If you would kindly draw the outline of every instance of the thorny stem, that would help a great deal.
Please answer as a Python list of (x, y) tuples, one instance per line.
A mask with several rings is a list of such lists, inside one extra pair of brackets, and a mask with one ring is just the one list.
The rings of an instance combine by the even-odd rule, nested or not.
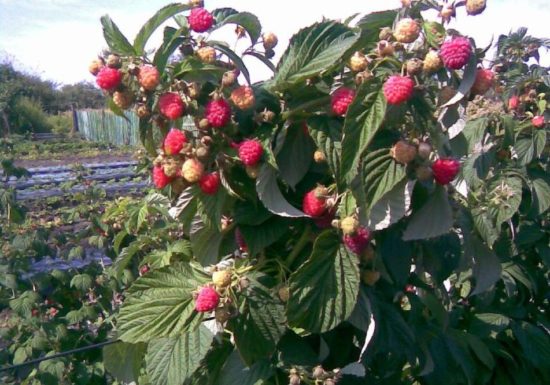
[(285, 262), (285, 267), (290, 270), (291, 267), (297, 257), (309, 241), (310, 236), (311, 232), (311, 228), (309, 224), (305, 229), (292, 251), (289, 255)]

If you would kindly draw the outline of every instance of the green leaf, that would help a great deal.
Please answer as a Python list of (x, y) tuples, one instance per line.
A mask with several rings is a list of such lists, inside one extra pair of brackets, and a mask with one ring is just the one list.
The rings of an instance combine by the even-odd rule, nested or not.
[(132, 343), (143, 342), (162, 337), (173, 337), (187, 331), (196, 329), (202, 320), (202, 314), (197, 313), (194, 309), (193, 291), (212, 280), (196, 263), (178, 263), (161, 269), (152, 271), (136, 280), (128, 290), (128, 294), (117, 318), (117, 327), (119, 331), (121, 340)]
[(147, 372), (152, 385), (162, 385), (183, 384), (195, 371), (199, 367), (201, 360), (205, 357), (209, 350), (214, 337), (211, 331), (207, 329), (204, 325), (200, 325), (197, 329), (171, 338), (163, 338), (151, 341), (148, 346), (145, 358)]
[(170, 57), (175, 51), (183, 42), (184, 42), (185, 38), (181, 36), (187, 32), (187, 27), (182, 27), (176, 30), (175, 28), (171, 27), (165, 27), (164, 32), (164, 36), (162, 44), (156, 52), (153, 61), (153, 63), (162, 74)]
[(326, 117), (316, 116), (307, 120), (307, 124), (310, 132), (310, 134), (318, 149), (324, 153), (331, 171), (337, 181), (341, 181), (340, 172), (339, 174), (340, 166), (342, 130), (342, 123), (337, 119), (331, 119)]
[(445, 27), (441, 24), (437, 22), (433, 21), (426, 21), (422, 24), (423, 32), (424, 30), (424, 35), (428, 44), (434, 48), (439, 49), (440, 45), (442, 44), (446, 34)]
[(488, 198), (491, 199), (495, 196), (505, 196), (496, 203), (490, 205), (490, 213), (494, 219), (496, 228), (499, 229), (501, 224), (511, 218), (518, 210), (521, 203), (522, 195), (522, 180), (518, 177), (504, 177), (491, 182), (487, 188), (488, 192)]
[(383, 122), (387, 105), (380, 83), (375, 81), (370, 81), (360, 86), (354, 99), (347, 112), (344, 127), (344, 134), (342, 142), (342, 153), (340, 173), (345, 180), (349, 182), (357, 175), (361, 158)]
[(224, 235), (215, 227), (206, 226), (199, 216), (196, 216), (191, 224), (190, 239), (195, 257), (204, 266), (217, 263), (219, 259), (219, 249)]
[(287, 316), (290, 324), (295, 327), (299, 327), (312, 332), (318, 333), (330, 330), (348, 318), (353, 310), (357, 299), (359, 288), (359, 273), (357, 256), (348, 252), (337, 234), (332, 231), (325, 231), (316, 239), (310, 258), (290, 277), (290, 297), (287, 309)]
[(278, 90), (281, 90), (310, 78), (318, 75), (322, 72), (331, 68), (338, 62), (346, 52), (358, 39), (358, 35), (356, 35), (347, 27), (342, 24), (330, 21), (318, 23), (301, 30), (291, 38), (289, 46), (283, 55), (277, 67), (277, 71), (273, 80), (273, 87)]
[(82, 291), (86, 291), (92, 287), (92, 285), (93, 281), (91, 276), (87, 274), (78, 274), (73, 277), (70, 283), (70, 286)]
[(472, 210), (472, 214), (475, 227), (478, 232), (489, 247), (492, 247), (494, 243), (498, 238), (499, 233), (495, 227), (491, 219), (486, 211), (480, 209), (478, 210)]
[(252, 281), (248, 290), (244, 293), (245, 298), (240, 307), (240, 316), (229, 321), (228, 327), (233, 333), (236, 346), (242, 358), (248, 366), (261, 359), (270, 357), (275, 350), (278, 342), (286, 330), (285, 323), (284, 308), (282, 304), (279, 300), (275, 299), (268, 289), (256, 281)]
[(296, 185), (300, 182), (307, 172), (313, 159), (314, 146), (309, 136), (304, 133), (301, 123), (288, 126), (283, 145), (276, 157), (278, 166), (282, 179), (289, 184), (290, 187), (294, 189)]
[(247, 245), (249, 254), (253, 256), (262, 251), (263, 249), (279, 240), (288, 230), (291, 223), (287, 218), (273, 217), (261, 224), (255, 225), (239, 225), (239, 229), (244, 237), (246, 245)]
[(493, 369), (495, 365), (495, 361), (489, 349), (485, 343), (478, 337), (472, 334), (468, 333), (462, 333), (461, 336), (465, 339), (469, 346), (471, 350), (482, 363), (489, 369)]
[(108, 15), (105, 15), (100, 18), (102, 24), (104, 37), (109, 47), (112, 52), (121, 55), (128, 55), (132, 56), (137, 54), (133, 46), (129, 42), (125, 36), (123, 35), (118, 27), (111, 19)]
[(144, 223), (146, 223), (148, 218), (149, 213), (149, 209), (147, 205), (144, 205), (139, 209), (137, 222), (136, 229), (137, 230), (139, 231)]
[(244, 364), (237, 351), (235, 350), (229, 357), (224, 366), (219, 377), (220, 383), (219, 385), (259, 385), (266, 384), (265, 380), (272, 376), (273, 370), (268, 360), (262, 360), (249, 367)]
[(215, 27), (216, 29), (228, 24), (236, 24), (242, 26), (247, 32), (251, 40), (251, 44), (254, 45), (258, 40), (260, 36), (262, 27), (260, 22), (256, 16), (248, 12), (236, 12), (234, 9), (219, 9), (212, 11), (216, 21)]
[[(461, 101), (470, 90), (474, 83), (477, 73), (477, 56), (472, 54), (464, 70), (462, 80), (458, 88), (457, 92), (449, 101), (444, 104), (441, 108), (445, 108), (453, 105)], [(445, 115), (443, 111), (441, 115)]]
[(413, 189), (416, 181), (412, 180), (403, 179), (381, 198), (370, 210), (368, 227), (377, 230), (381, 230), (387, 228), (398, 221), (403, 217), (409, 213), (411, 202)]
[(195, 189), (195, 193), (198, 197), (197, 211), (205, 225), (211, 228), (221, 230), (221, 220), (224, 207), (226, 203), (227, 194), (224, 189), (218, 189), (215, 195), (210, 195), (199, 193), (198, 189)]
[(249, 71), (239, 55), (238, 55), (231, 49), (224, 44), (210, 41), (208, 44), (224, 54), (232, 61), (235, 66), (242, 74), (249, 85), (251, 84)]
[(18, 297), (14, 299), (9, 301), (10, 308), (20, 315), (27, 317), (30, 317), (31, 315), (32, 308), (37, 305), (40, 299), (40, 295), (36, 292), (28, 290), (24, 292)]
[(397, 15), (397, 10), (387, 10), (385, 11), (377, 12), (373, 12), (366, 15), (360, 19), (357, 23), (357, 27), (361, 28), (362, 31), (361, 36), (361, 42), (367, 43), (371, 43), (379, 41), (379, 33), (381, 28), (386, 27), (391, 27)]
[(156, 29), (171, 17), (179, 13), (192, 8), (190, 4), (175, 4), (170, 4), (162, 8), (151, 18), (144, 24), (138, 33), (134, 41), (134, 47), (136, 54), (140, 56), (145, 54), (145, 47), (147, 42)]
[(413, 213), (405, 231), (403, 235), (403, 240), (415, 240), (433, 238), (448, 233), (453, 224), (453, 216), (452, 209), (449, 202), (447, 192), (444, 187), (438, 185), (433, 193), (428, 200), (417, 212)]
[(532, 189), (534, 197), (535, 205), (537, 214), (543, 214), (550, 206), (550, 186), (546, 180), (541, 178), (537, 178), (532, 181)]
[(541, 369), (545, 368), (548, 369), (548, 362), (550, 362), (550, 339), (547, 333), (532, 324), (525, 322), (513, 323), (513, 331), (523, 351), (525, 358), (534, 366)]
[(129, 383), (137, 380), (139, 376), (143, 358), (145, 354), (146, 345), (141, 343), (135, 344), (120, 342), (118, 342), (113, 344), (105, 346), (103, 349), (103, 362), (105, 369), (119, 381)]
[(306, 216), (306, 214), (292, 206), (284, 197), (279, 188), (276, 171), (273, 167), (268, 164), (263, 164), (260, 169), (259, 175), (256, 181), (256, 188), (258, 196), (264, 205), (270, 212), (283, 217), (293, 217), (293, 218)]
[(472, 259), (473, 263), (473, 273), (476, 283), (474, 290), (472, 291), (470, 295), (475, 295), (484, 292), (494, 285), (500, 278), (502, 269), (498, 256), (476, 236), (474, 235), (465, 237), (464, 253), (467, 257)]

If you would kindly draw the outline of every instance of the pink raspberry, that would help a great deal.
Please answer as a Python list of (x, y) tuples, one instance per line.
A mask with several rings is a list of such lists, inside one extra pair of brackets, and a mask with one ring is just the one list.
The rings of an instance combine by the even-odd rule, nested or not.
[(207, 286), (203, 286), (199, 291), (197, 297), (195, 301), (195, 310), (198, 312), (210, 312), (214, 310), (218, 306), (220, 299), (219, 295), (213, 287)]
[(531, 122), (534, 127), (539, 128), (543, 127), (545, 124), (545, 120), (544, 116), (538, 115), (532, 118)]
[(397, 75), (393, 75), (388, 78), (384, 84), (383, 88), (383, 92), (386, 99), (389, 104), (396, 105), (400, 104), (410, 99), (412, 96), (414, 88), (414, 83), (412, 79), (408, 77), (404, 76)]
[(213, 172), (203, 176), (198, 183), (200, 188), (204, 194), (209, 195), (215, 195), (218, 190), (220, 183), (220, 177), (217, 172)]
[(154, 186), (155, 184), (156, 188), (161, 189), (165, 187), (171, 182), (172, 178), (170, 178), (166, 175), (162, 166), (154, 166), (153, 169), (153, 177), (152, 175)]
[(191, 29), (195, 32), (204, 32), (208, 30), (212, 27), (214, 20), (213, 16), (210, 12), (203, 8), (196, 8), (192, 9), (188, 18), (189, 25)]
[(179, 94), (171, 92), (167, 92), (160, 96), (158, 103), (159, 105), (160, 113), (167, 118), (173, 120), (180, 118), (183, 114), (185, 110), (185, 106), (184, 102), (180, 98)]
[(345, 115), (347, 111), (349, 106), (352, 102), (355, 96), (355, 90), (345, 87), (341, 87), (334, 92), (331, 97), (331, 103), (332, 111), (337, 115), (341, 116)]
[(515, 95), (513, 97), (512, 95), (508, 101), (508, 109), (511, 110), (517, 110), (519, 106), (519, 97)]
[(475, 95), (483, 95), (494, 85), (495, 79), (494, 73), (489, 69), (485, 69), (481, 68), (477, 70), (476, 75), (475, 81), (471, 89), (471, 93)]
[(205, 116), (208, 121), (212, 127), (219, 128), (224, 126), (228, 124), (231, 118), (231, 108), (228, 102), (225, 99), (221, 98), (217, 100), (212, 100), (208, 102), (205, 108)]
[(371, 239), (371, 234), (369, 230), (362, 226), (357, 229), (354, 235), (345, 235), (343, 239), (346, 247), (354, 253), (359, 255), (365, 250), (369, 243)]
[(239, 228), (236, 228), (235, 233), (235, 240), (240, 251), (245, 252), (249, 251), (248, 250), (248, 248), (244, 238)]
[(164, 151), (166, 155), (171, 155), (178, 154), (182, 150), (183, 146), (187, 141), (185, 134), (181, 131), (173, 127), (169, 132), (165, 138), (164, 143)]
[(326, 202), (327, 200), (326, 196), (328, 192), (326, 188), (322, 186), (320, 186), (306, 193), (303, 199), (302, 209), (304, 213), (314, 218), (322, 217), (327, 208)]
[(96, 78), (96, 82), (99, 87), (104, 90), (112, 90), (119, 86), (121, 82), (122, 78), (122, 73), (117, 69), (112, 68), (108, 67), (102, 67), (100, 71), (97, 74)]
[(440, 49), (440, 55), (442, 59), (445, 66), (450, 69), (459, 69), (463, 67), (468, 61), (472, 53), (472, 48), (470, 42), (467, 38), (459, 36), (447, 41), (443, 43)]
[(263, 154), (263, 148), (261, 143), (257, 140), (251, 139), (253, 140), (246, 140), (242, 142), (239, 146), (238, 151), (238, 155), (241, 160), (245, 166), (253, 166), (257, 164), (260, 160)]
[(139, 67), (139, 71), (137, 76), (139, 84), (145, 89), (149, 91), (153, 90), (157, 87), (160, 82), (160, 74), (157, 68), (153, 66), (149, 65), (143, 65)]
[(448, 158), (436, 160), (432, 165), (433, 176), (436, 182), (441, 185), (445, 185), (451, 182), (457, 175), (460, 169), (460, 164), (457, 160)]

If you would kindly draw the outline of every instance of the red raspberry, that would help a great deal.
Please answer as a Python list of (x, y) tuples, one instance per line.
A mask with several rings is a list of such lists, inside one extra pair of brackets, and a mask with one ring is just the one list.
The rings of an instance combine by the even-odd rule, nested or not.
[(513, 97), (512, 95), (508, 101), (508, 109), (511, 110), (517, 110), (519, 106), (519, 97), (515, 95)]
[(239, 146), (238, 151), (238, 155), (241, 160), (245, 166), (253, 166), (257, 164), (260, 160), (263, 154), (263, 148), (261, 143), (257, 140), (251, 139), (253, 140), (246, 140), (242, 142)]
[(361, 254), (367, 247), (371, 239), (371, 234), (369, 230), (362, 226), (357, 229), (354, 235), (345, 235), (343, 239), (345, 244), (347, 248), (356, 254)]
[(383, 92), (386, 99), (389, 104), (396, 105), (400, 104), (410, 99), (412, 96), (414, 88), (414, 83), (412, 79), (408, 77), (404, 76), (397, 75), (393, 75), (388, 78), (384, 84), (383, 88)]
[(197, 297), (195, 301), (195, 310), (198, 312), (210, 312), (214, 310), (218, 306), (220, 299), (219, 295), (213, 287), (207, 286), (203, 286), (199, 291)]
[(176, 128), (172, 128), (167, 135), (164, 140), (164, 151), (166, 155), (171, 155), (178, 154), (182, 150), (183, 146), (187, 141), (187, 139), (184, 133)]
[(475, 95), (483, 95), (494, 85), (495, 79), (494, 73), (489, 69), (485, 69), (481, 68), (477, 70), (475, 81), (471, 89), (471, 93)]
[(161, 189), (165, 187), (171, 182), (172, 178), (170, 178), (166, 175), (162, 166), (154, 166), (153, 169), (153, 181), (156, 188)]
[(183, 114), (185, 110), (185, 104), (177, 93), (168, 92), (160, 96), (158, 104), (159, 104), (160, 113), (167, 118), (173, 120), (180, 118)]
[(539, 128), (544, 127), (545, 123), (545, 121), (544, 116), (538, 115), (532, 118), (531, 122), (534, 127)]
[(239, 228), (236, 228), (235, 233), (235, 240), (240, 251), (243, 252), (247, 252), (248, 250), (248, 248), (243, 236)]
[(204, 32), (208, 30), (212, 27), (214, 20), (212, 14), (203, 8), (195, 8), (192, 9), (188, 18), (189, 25), (191, 29), (195, 32)]
[(205, 175), (200, 179), (198, 183), (200, 188), (204, 194), (209, 195), (215, 195), (218, 190), (220, 183), (220, 178), (218, 172), (214, 172)]
[(304, 213), (312, 217), (317, 218), (322, 216), (325, 212), (327, 208), (326, 200), (327, 201), (326, 195), (328, 194), (326, 187), (320, 186), (310, 191), (304, 196), (302, 208)]
[(463, 67), (468, 61), (472, 53), (472, 48), (470, 43), (468, 39), (464, 37), (456, 37), (451, 40), (445, 41), (442, 45), (440, 49), (440, 55), (442, 59), (445, 66), (450, 69), (459, 69)]
[(208, 121), (212, 127), (219, 128), (224, 126), (228, 124), (231, 118), (231, 109), (229, 103), (224, 99), (219, 99), (208, 102), (205, 108), (205, 116)]
[(345, 87), (341, 87), (332, 94), (331, 99), (331, 103), (332, 111), (337, 115), (341, 116), (345, 115), (347, 111), (349, 106), (352, 102), (355, 96), (355, 90)]
[(122, 78), (122, 73), (117, 69), (112, 68), (108, 67), (103, 67), (97, 74), (96, 78), (96, 82), (99, 87), (104, 90), (112, 90), (119, 86), (121, 82)]
[(149, 91), (153, 90), (157, 87), (160, 82), (160, 74), (157, 68), (153, 66), (149, 65), (141, 65), (137, 76), (139, 84), (145, 89)]
[(445, 185), (451, 182), (455, 178), (458, 173), (460, 169), (460, 164), (457, 160), (448, 158), (446, 159), (439, 159), (435, 161), (432, 165), (433, 176), (436, 182), (441, 185)]

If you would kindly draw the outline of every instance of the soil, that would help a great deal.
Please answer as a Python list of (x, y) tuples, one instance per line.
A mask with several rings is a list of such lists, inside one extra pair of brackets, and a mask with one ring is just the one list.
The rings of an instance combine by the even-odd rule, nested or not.
[(30, 168), (37, 167), (69, 165), (79, 163), (79, 164), (90, 163), (104, 163), (113, 162), (130, 161), (135, 160), (130, 152), (129, 154), (122, 155), (121, 154), (115, 155), (103, 154), (91, 157), (83, 157), (76, 155), (66, 156), (62, 158), (50, 159), (24, 160), (16, 161), (15, 165), (19, 167)]

